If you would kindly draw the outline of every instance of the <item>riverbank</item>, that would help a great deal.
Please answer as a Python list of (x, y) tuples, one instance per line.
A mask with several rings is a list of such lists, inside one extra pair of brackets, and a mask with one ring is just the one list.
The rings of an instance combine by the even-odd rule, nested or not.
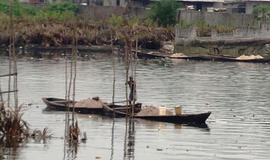
[(175, 53), (182, 53), (189, 57), (203, 57), (212, 58), (216, 57), (221, 58), (236, 58), (242, 56), (260, 56), (264, 58), (270, 58), (270, 26), (269, 21), (262, 21), (257, 17), (253, 14), (244, 14), (234, 13), (230, 14), (223, 12), (203, 12), (195, 11), (181, 10), (178, 14), (178, 20), (179, 24), (175, 26)]
[[(114, 46), (124, 47), (125, 43), (121, 33), (113, 32), (110, 26), (107, 21), (99, 22), (97, 23), (81, 21), (74, 24), (68, 23), (63, 23), (52, 21), (45, 21), (40, 23), (36, 22), (24, 21), (17, 21), (15, 27), (15, 45), (19, 52), (26, 53), (32, 50), (36, 52), (33, 52), (38, 55), (38, 52), (47, 51), (56, 51), (60, 49), (67, 50), (71, 48), (73, 35), (72, 29), (75, 25), (77, 39), (80, 46), (79, 50), (84, 51), (107, 51), (108, 45), (112, 44), (111, 43), (111, 34), (113, 37), (112, 42)], [(146, 30), (137, 36), (138, 38), (138, 44), (139, 48), (146, 49), (152, 49), (159, 50), (162, 46), (163, 41), (170, 41), (174, 39), (174, 34), (173, 29), (154, 26), (148, 25), (143, 22), (139, 22), (143, 24), (140, 27)], [(0, 26), (0, 40), (2, 53), (7, 50), (9, 43), (9, 36), (7, 23), (1, 23), (5, 25)], [(102, 47), (95, 47), (97, 46), (104, 46)]]

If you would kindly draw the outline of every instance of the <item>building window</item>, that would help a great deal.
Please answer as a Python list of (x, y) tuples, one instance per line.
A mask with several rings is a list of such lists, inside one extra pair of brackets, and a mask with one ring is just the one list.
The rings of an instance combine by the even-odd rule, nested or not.
[(238, 13), (245, 13), (246, 11), (246, 9), (244, 8), (238, 8)]
[(116, 3), (117, 6), (121, 5), (120, 4), (120, 0), (117, 0)]

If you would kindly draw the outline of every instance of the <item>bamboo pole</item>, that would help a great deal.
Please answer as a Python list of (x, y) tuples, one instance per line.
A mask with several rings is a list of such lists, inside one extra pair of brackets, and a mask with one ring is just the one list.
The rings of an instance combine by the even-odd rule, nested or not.
[(73, 71), (73, 68), (72, 70), (73, 66), (73, 62), (71, 59), (70, 64), (70, 72), (69, 83), (68, 90), (68, 94), (67, 99), (68, 97), (68, 102), (70, 102), (70, 95), (71, 91), (72, 81), (73, 73), (72, 75)]
[[(15, 92), (14, 93), (15, 109), (19, 108), (18, 107), (18, 91), (17, 93), (18, 89), (17, 91), (18, 86), (17, 79), (17, 74), (15, 74), (13, 77), (13, 81), (14, 85), (13, 83), (13, 88)], [(15, 36), (13, 35), (14, 36), (13, 39), (14, 37), (13, 44), (13, 57), (12, 55), (13, 59), (13, 73), (18, 73), (17, 72), (17, 61), (16, 63), (17, 59), (16, 61), (15, 46), (14, 44), (15, 40)]]
[(111, 43), (112, 57), (113, 72), (113, 91), (112, 100), (112, 104), (116, 103), (115, 102), (115, 84), (116, 80), (115, 73), (115, 63), (114, 56), (113, 43), (113, 39), (112, 30), (111, 33)]
[(0, 92), (0, 94), (13, 93), (17, 92), (19, 90), (11, 90), (9, 91), (4, 91)]
[[(68, 113), (69, 115), (68, 108), (65, 114), (65, 126), (64, 141), (64, 153), (63, 160), (65, 160), (66, 156), (66, 148), (68, 133), (68, 125), (69, 127), (68, 123), (69, 124), (68, 120), (69, 122)], [(67, 90), (68, 92), (67, 79), (67, 56), (65, 52), (65, 101), (68, 102), (67, 95), (68, 97), (67, 93), (68, 95)], [(68, 107), (68, 103), (65, 103), (65, 107), (69, 108)]]
[(136, 73), (137, 57), (138, 43), (138, 39), (136, 36), (136, 50), (134, 55), (133, 53), (133, 64), (134, 62), (133, 67), (133, 73), (134, 83), (134, 87), (133, 94), (134, 96), (132, 104), (132, 117), (134, 117), (135, 112), (134, 112), (136, 97), (137, 99), (137, 95), (136, 86), (137, 88), (136, 83)]
[(115, 120), (113, 117), (112, 128), (112, 130), (111, 134), (112, 132), (111, 141), (111, 153), (110, 160), (113, 160), (114, 148), (114, 136), (115, 124)]
[[(13, 2), (14, 4), (13, 0), (10, 0), (10, 10), (9, 19), (10, 17), (9, 26), (9, 32), (10, 36), (9, 39), (10, 43), (9, 48), (9, 71), (8, 86), (8, 91), (12, 90), (11, 89), (11, 73), (12, 65), (11, 61), (13, 60), (11, 60), (12, 54), (12, 50), (13, 46), (12, 48), (13, 34), (12, 35), (13, 31)], [(10, 93), (8, 93), (8, 95), (7, 106), (10, 107)]]
[(8, 74), (0, 75), (0, 77), (4, 77), (17, 75), (17, 73), (10, 73), (12, 74)]
[[(2, 96), (1, 81), (0, 81), (0, 101), (1, 101), (1, 103), (3, 103), (3, 96)], [(1, 106), (0, 107), (1, 107)], [(1, 111), (1, 110), (0, 110)], [(0, 113), (1, 113), (1, 112)]]
[(72, 113), (72, 124), (74, 128), (74, 123), (75, 107), (75, 94), (76, 82), (77, 70), (76, 66), (77, 68), (77, 36), (76, 31), (74, 26), (74, 44), (73, 55), (72, 53), (73, 57), (74, 69), (73, 86), (73, 104), (72, 108), (73, 106)]
[[(67, 68), (68, 64), (67, 59), (67, 55), (65, 52), (65, 99), (67, 103), (65, 103), (65, 108), (66, 106), (67, 110), (65, 114), (65, 132), (64, 136), (65, 134), (64, 143), (64, 155), (66, 152), (65, 146), (68, 135), (69, 121), (69, 108), (68, 93), (68, 79), (67, 70), (68, 70)], [(65, 158), (65, 155), (64, 156)]]
[[(18, 105), (18, 101), (17, 84), (17, 66), (16, 62), (15, 45), (15, 38), (14, 23), (13, 14), (14, 0), (11, 0), (10, 3), (10, 26), (9, 30), (10, 34), (10, 38), (9, 55), (9, 70), (8, 87), (8, 91), (12, 90), (11, 89), (11, 76), (13, 76), (13, 85), (14, 97), (14, 101), (15, 109), (17, 109)], [(10, 92), (8, 92), (8, 106), (10, 106)], [(14, 74), (15, 72), (16, 74)], [(14, 73), (11, 73), (12, 72)]]
[(125, 85), (126, 89), (125, 87), (126, 97), (126, 120), (128, 116), (129, 97), (128, 96), (128, 83), (129, 67), (129, 62), (128, 47), (128, 43), (127, 38), (126, 36), (125, 45), (125, 53), (126, 69), (126, 83), (125, 81), (126, 87)]

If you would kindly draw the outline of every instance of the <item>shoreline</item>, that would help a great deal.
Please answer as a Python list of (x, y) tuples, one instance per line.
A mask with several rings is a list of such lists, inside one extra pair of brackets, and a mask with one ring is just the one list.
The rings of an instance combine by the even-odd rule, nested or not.
[[(195, 56), (188, 56), (184, 54), (180, 53), (163, 53), (158, 50), (153, 50), (139, 49), (137, 54), (139, 59), (175, 59), (180, 59), (190, 61), (188, 60), (201, 61), (206, 61), (229, 62), (238, 62), (261, 63), (270, 63), (270, 58), (268, 57), (249, 59), (239, 59), (235, 57), (217, 56), (199, 56), (201, 55)], [(68, 54), (71, 53), (72, 47), (73, 46), (69, 45), (58, 47), (44, 47), (37, 45), (28, 45), (24, 47), (16, 47), (16, 51), (18, 56), (28, 56), (38, 58), (57, 58), (62, 56), (68, 53)], [(80, 57), (87, 57), (92, 54), (98, 53), (102, 53), (111, 54), (112, 50), (110, 45), (94, 45), (90, 46), (84, 45), (79, 45), (78, 48), (79, 53), (78, 53)], [(116, 56), (120, 56), (122, 55), (122, 51), (120, 47), (121, 46), (114, 45), (113, 47), (114, 53), (117, 52)], [(3, 55), (8, 56), (8, 49), (7, 47), (3, 49), (3, 46), (0, 50), (0, 55)], [(180, 54), (180, 56), (173, 56), (176, 54)], [(135, 52), (135, 50), (132, 51)]]

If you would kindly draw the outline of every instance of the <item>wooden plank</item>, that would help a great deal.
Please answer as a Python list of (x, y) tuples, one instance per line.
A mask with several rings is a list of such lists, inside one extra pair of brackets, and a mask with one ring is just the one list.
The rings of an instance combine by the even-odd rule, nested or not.
[(16, 73), (11, 73), (13, 74), (8, 74), (0, 75), (0, 77), (1, 77), (14, 76), (18, 74)]
[(0, 92), (0, 94), (12, 93), (13, 92), (18, 92), (18, 90), (14, 90), (10, 91), (6, 91)]

